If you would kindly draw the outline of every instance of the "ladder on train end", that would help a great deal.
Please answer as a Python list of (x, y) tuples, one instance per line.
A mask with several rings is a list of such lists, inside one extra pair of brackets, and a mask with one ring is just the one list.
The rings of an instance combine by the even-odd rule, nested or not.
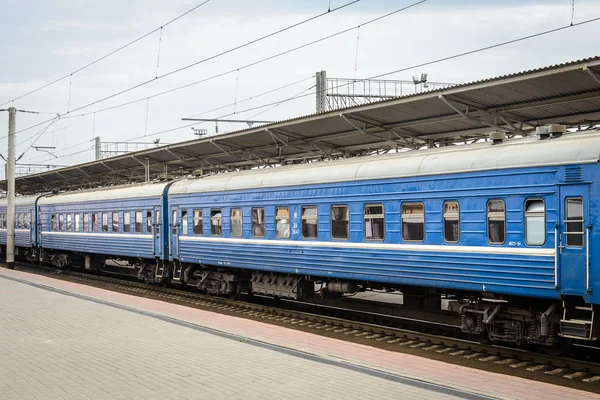
[(563, 303), (563, 315), (560, 324), (560, 336), (567, 338), (590, 341), (599, 339), (600, 334), (600, 315), (596, 315), (598, 308), (592, 304), (584, 304), (570, 305), (566, 299)]

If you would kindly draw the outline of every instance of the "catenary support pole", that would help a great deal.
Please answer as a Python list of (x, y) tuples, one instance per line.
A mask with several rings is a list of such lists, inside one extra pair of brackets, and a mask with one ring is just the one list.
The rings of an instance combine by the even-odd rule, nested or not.
[(14, 250), (15, 228), (15, 143), (16, 121), (16, 110), (13, 106), (8, 109), (9, 115), (9, 125), (8, 146), (7, 175), (7, 240), (6, 259), (7, 267), (10, 269), (14, 269)]

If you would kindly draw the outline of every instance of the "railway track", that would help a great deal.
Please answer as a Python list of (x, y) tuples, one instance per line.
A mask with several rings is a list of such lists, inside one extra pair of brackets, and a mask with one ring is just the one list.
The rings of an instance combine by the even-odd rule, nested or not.
[[(378, 314), (371, 316), (367, 313), (336, 307), (319, 306), (309, 303), (280, 301), (252, 296), (252, 301), (235, 300), (167, 287), (152, 286), (117, 278), (74, 271), (58, 271), (54, 268), (18, 263), (17, 270), (50, 276), (92, 286), (161, 300), (267, 322), (351, 341), (355, 341), (390, 350), (407, 352), (458, 364), (481, 367), (498, 372), (512, 374), (592, 391), (600, 393), (600, 363), (588, 359), (560, 357), (491, 344), (482, 344), (465, 338), (460, 332), (445, 324), (434, 324), (424, 321), (417, 325), (414, 320), (406, 321), (399, 317), (389, 317)], [(584, 352), (589, 356), (590, 346)]]

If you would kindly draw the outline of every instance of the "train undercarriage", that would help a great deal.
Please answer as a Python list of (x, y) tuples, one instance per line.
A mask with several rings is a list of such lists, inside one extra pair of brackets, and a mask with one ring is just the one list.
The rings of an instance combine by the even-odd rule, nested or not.
[(190, 286), (209, 294), (234, 298), (242, 294), (270, 296), (285, 299), (303, 299), (317, 297), (338, 297), (368, 290), (382, 290), (402, 293), (405, 307), (433, 310), (441, 310), (443, 298), (446, 311), (459, 313), (461, 320), (461, 331), (483, 342), (508, 343), (519, 347), (538, 346), (553, 354), (559, 354), (565, 351), (573, 340), (597, 341), (600, 330), (600, 318), (595, 318), (596, 307), (571, 298), (566, 298), (561, 301), (545, 301), (526, 299), (495, 297), (489, 294), (441, 292), (430, 288), (408, 287), (387, 287), (377, 283), (334, 280), (326, 280), (316, 277), (273, 273), (199, 264), (130, 258), (108, 259), (104, 256), (76, 253), (56, 252), (35, 249), (20, 249), (19, 254), (31, 262), (39, 262), (51, 264), (58, 268), (77, 267), (89, 270), (113, 270), (135, 276), (148, 284), (165, 284), (170, 283)]

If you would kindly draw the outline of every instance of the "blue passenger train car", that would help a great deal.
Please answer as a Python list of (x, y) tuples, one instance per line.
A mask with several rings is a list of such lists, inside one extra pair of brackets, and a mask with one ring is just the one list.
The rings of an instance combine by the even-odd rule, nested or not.
[(128, 259), (140, 268), (140, 277), (145, 277), (148, 270), (154, 273), (156, 260), (161, 260), (165, 249), (162, 217), (165, 197), (164, 193), (168, 184), (146, 184), (81, 191), (45, 196), (38, 201), (40, 226), (39, 243), (42, 253), (39, 258), (60, 267), (70, 265), (73, 257), (83, 258), (86, 268), (100, 268), (107, 257)]
[[(29, 255), (37, 245), (37, 223), (36, 202), (40, 196), (32, 196), (16, 197), (15, 202), (15, 251), (16, 255)], [(4, 250), (7, 243), (7, 199), (3, 197), (0, 201), (0, 244)]]
[[(405, 293), (421, 293), (425, 296), (445, 294), (459, 298), (464, 330), (499, 340), (554, 344), (559, 329), (564, 336), (593, 339), (599, 334), (594, 312), (600, 298), (600, 270), (592, 261), (600, 258), (600, 247), (591, 245), (598, 234), (600, 134), (585, 132), (549, 139), (527, 138), (494, 145), (490, 143), (226, 174), (173, 183), (169, 191), (170, 223), (175, 226), (170, 243), (170, 260), (182, 263), (180, 269), (202, 277), (202, 289), (234, 289), (251, 274), (252, 292), (289, 297), (312, 295), (313, 281), (322, 281), (329, 292), (348, 292), (367, 287), (398, 289)], [(223, 268), (239, 268), (237, 274), (223, 275)], [(515, 318), (515, 310), (534, 309)]]

